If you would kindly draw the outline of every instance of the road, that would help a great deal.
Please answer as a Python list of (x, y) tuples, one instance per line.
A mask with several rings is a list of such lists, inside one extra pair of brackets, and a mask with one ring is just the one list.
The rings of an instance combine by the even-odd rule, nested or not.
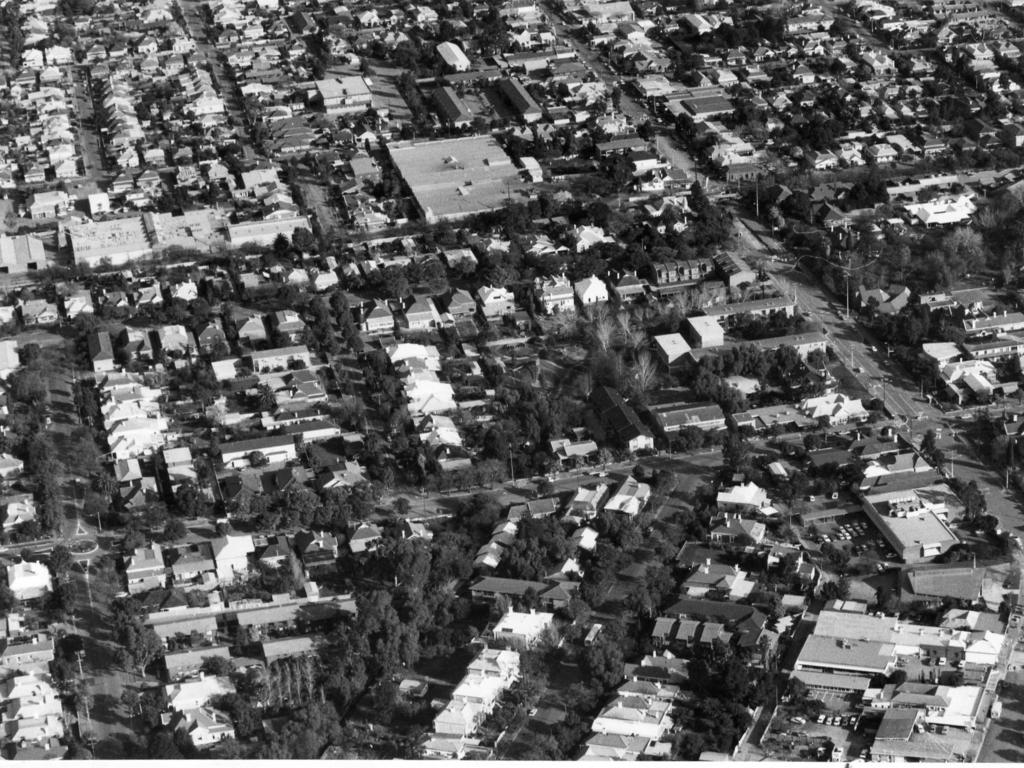
[(66, 77), (72, 84), (76, 114), (76, 123), (79, 147), (81, 151), (83, 170), (83, 175), (91, 180), (98, 181), (104, 177), (104, 168), (102, 144), (96, 129), (97, 121), (89, 79), (88, 68), (68, 67)]
[[(545, 10), (558, 43), (566, 44), (574, 50), (578, 59), (602, 80), (611, 91), (617, 88), (620, 92), (619, 111), (631, 120), (635, 127), (649, 121), (658, 133), (656, 141), (658, 150), (674, 168), (684, 171), (691, 178), (700, 178), (693, 157), (678, 143), (671, 127), (666, 127), (654, 113), (640, 100), (631, 95), (625, 87), (627, 83), (623, 77), (612, 70), (599, 52), (591, 48), (573, 34), (571, 30), (550, 6), (546, 6)], [(716, 181), (709, 181), (708, 194), (716, 194), (725, 186)]]
[(220, 97), (224, 100), (225, 111), (239, 139), (244, 143), (252, 143), (245, 112), (242, 106), (241, 95), (233, 76), (228, 70), (215, 45), (209, 41), (206, 28), (206, 23), (201, 13), (204, 3), (197, 0), (178, 0), (184, 18), (187, 31), (196, 44), (196, 52), (190, 56), (196, 64), (205, 63), (213, 75)]
[(885, 409), (895, 417), (901, 417), (918, 425), (937, 425), (943, 422), (944, 414), (924, 399), (919, 382), (912, 381), (895, 361), (888, 358), (884, 345), (874, 339), (828, 297), (817, 280), (798, 268), (798, 264), (773, 259), (770, 254), (783, 251), (781, 244), (763, 235), (757, 236), (741, 221), (736, 222), (736, 233), (741, 243), (762, 258), (764, 268), (785, 294), (793, 298), (802, 314), (819, 322), (831, 339), (831, 345), (840, 359), (872, 395), (884, 400)]

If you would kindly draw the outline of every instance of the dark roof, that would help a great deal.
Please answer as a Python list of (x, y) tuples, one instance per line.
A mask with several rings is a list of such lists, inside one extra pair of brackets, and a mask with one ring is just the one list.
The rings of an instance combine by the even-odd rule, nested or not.
[(543, 582), (516, 579), (493, 577), (484, 577), (471, 586), (471, 591), (505, 595), (524, 596), (528, 590), (532, 590), (539, 595), (548, 589), (548, 585)]
[(591, 395), (591, 403), (598, 418), (608, 426), (621, 441), (625, 442), (637, 436), (645, 436), (650, 437), (651, 433), (641, 421), (632, 407), (627, 404), (617, 390), (602, 386), (596, 388)]
[(767, 618), (754, 607), (726, 601), (718, 601), (687, 598), (683, 598), (668, 608), (665, 612), (669, 615), (703, 621), (711, 621), (716, 620), (725, 624), (738, 623), (751, 618), (761, 627)]
[(912, 593), (918, 596), (962, 599), (976, 601), (981, 593), (987, 569), (983, 567), (954, 565), (942, 567), (929, 567), (909, 569), (905, 572), (907, 583)]

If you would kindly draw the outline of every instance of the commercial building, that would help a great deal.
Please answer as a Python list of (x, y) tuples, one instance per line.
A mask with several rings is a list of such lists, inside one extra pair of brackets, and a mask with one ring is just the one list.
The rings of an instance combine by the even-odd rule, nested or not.
[(541, 108), (519, 80), (512, 78), (508, 78), (501, 81), (498, 86), (500, 92), (510, 106), (524, 123), (532, 123), (538, 121), (543, 115)]
[(439, 141), (402, 141), (389, 144), (388, 149), (393, 163), (410, 190), (418, 208), (427, 221), (455, 220), (500, 208), (521, 185), (518, 171), (511, 159), (492, 136), (473, 136)]
[(0, 235), (0, 274), (19, 274), (45, 268), (50, 265), (50, 261), (46, 256), (43, 242), (31, 235), (24, 235), (12, 236)]

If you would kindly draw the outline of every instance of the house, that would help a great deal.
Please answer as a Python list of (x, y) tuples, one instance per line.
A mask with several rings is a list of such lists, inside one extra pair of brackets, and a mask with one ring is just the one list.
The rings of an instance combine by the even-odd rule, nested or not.
[(381, 530), (374, 524), (365, 522), (358, 525), (351, 533), (349, 539), (349, 548), (353, 554), (360, 554), (364, 552), (375, 550), (382, 538)]
[(195, 649), (188, 649), (164, 653), (163, 660), (169, 681), (173, 682), (197, 676), (202, 668), (205, 659), (211, 657), (231, 661), (230, 647), (226, 645), (205, 646)]
[(575, 308), (573, 287), (569, 280), (563, 275), (558, 275), (542, 279), (538, 278), (536, 284), (540, 294), (540, 299), (546, 313), (551, 314), (562, 312), (572, 312)]
[(228, 535), (213, 539), (212, 545), (216, 574), (220, 584), (225, 585), (233, 583), (240, 576), (246, 576), (249, 570), (249, 556), (255, 554), (255, 547), (252, 537), (248, 535)]
[(70, 197), (65, 191), (61, 190), (34, 193), (29, 199), (27, 209), (29, 217), (35, 219), (56, 218), (66, 213), (70, 204)]
[(633, 517), (642, 511), (651, 495), (651, 488), (648, 484), (640, 482), (630, 474), (622, 481), (605, 504), (605, 511), (618, 512)]
[(8, 640), (0, 655), (0, 678), (14, 672), (48, 672), (49, 664), (55, 659), (54, 648), (54, 643), (51, 637), (43, 631), (17, 640)]
[(765, 514), (774, 514), (775, 510), (771, 508), (770, 500), (766, 491), (751, 480), (741, 484), (719, 490), (716, 497), (716, 506), (720, 512), (732, 512), (752, 514), (760, 513)]
[(800, 403), (799, 409), (806, 417), (818, 420), (826, 420), (829, 425), (834, 425), (865, 421), (869, 415), (861, 400), (851, 398), (841, 393), (836, 393), (807, 399)]
[(157, 340), (161, 350), (166, 354), (189, 354), (195, 351), (195, 342), (183, 325), (173, 324), (160, 326), (157, 329)]
[(136, 548), (130, 556), (125, 560), (125, 570), (128, 592), (133, 595), (147, 592), (166, 586), (167, 576), (167, 569), (164, 562), (163, 552), (159, 543), (153, 543), (147, 546)]
[(577, 298), (581, 306), (587, 306), (608, 301), (609, 296), (607, 287), (603, 281), (595, 276), (591, 276), (576, 282), (573, 287)]
[(49, 326), (58, 324), (61, 320), (59, 311), (56, 305), (43, 299), (29, 299), (21, 303), (19, 307), (23, 323), (27, 326)]
[(741, 518), (736, 515), (730, 515), (711, 530), (710, 537), (712, 542), (728, 545), (737, 545), (760, 544), (764, 539), (766, 530), (765, 525), (759, 522)]
[(412, 331), (424, 331), (438, 327), (441, 323), (441, 318), (433, 299), (428, 296), (414, 297), (405, 312), (406, 327)]
[(97, 330), (89, 334), (87, 338), (88, 353), (92, 364), (93, 370), (97, 372), (109, 372), (115, 370), (116, 366), (111, 338), (109, 332), (102, 330)]
[(213, 318), (200, 326), (196, 333), (196, 339), (199, 348), (205, 351), (209, 351), (219, 347), (227, 343), (221, 320), (218, 318)]
[(52, 591), (52, 580), (49, 568), (42, 562), (23, 561), (6, 567), (7, 585), (16, 600), (30, 600), (39, 598)]
[(554, 613), (533, 611), (519, 612), (510, 607), (491, 631), (491, 641), (495, 644), (502, 647), (510, 647), (516, 650), (526, 650), (534, 647), (555, 631)]
[(251, 345), (258, 342), (265, 342), (268, 338), (268, 333), (261, 314), (257, 312), (241, 308), (233, 308), (231, 315), (239, 340)]
[(1, 501), (3, 507), (2, 526), (3, 531), (9, 533), (16, 530), (21, 525), (36, 519), (36, 509), (34, 497), (30, 494), (20, 494), (7, 497)]
[(653, 340), (656, 355), (663, 365), (670, 367), (685, 357), (689, 353), (691, 348), (680, 333), (672, 333), (655, 336)]
[(599, 483), (591, 488), (580, 486), (567, 506), (567, 513), (587, 519), (595, 518), (602, 509), (610, 487), (604, 483)]
[(447, 301), (445, 309), (446, 314), (452, 322), (472, 317), (477, 312), (477, 305), (471, 294), (467, 291), (463, 289), (455, 289), (451, 294)]
[(591, 395), (591, 404), (598, 424), (602, 425), (602, 431), (607, 430), (608, 435), (632, 453), (642, 450), (652, 450), (654, 446), (653, 436), (650, 431), (641, 421), (633, 408), (629, 406), (616, 390), (603, 386), (595, 389)]
[(282, 339), (288, 339), (294, 341), (301, 337), (306, 330), (306, 324), (299, 315), (298, 313), (291, 309), (285, 309), (270, 314), (270, 320), (271, 326)]
[(168, 706), (172, 711), (181, 712), (197, 709), (206, 705), (213, 697), (235, 693), (235, 687), (230, 678), (224, 676), (206, 675), (200, 671), (198, 678), (174, 683), (165, 686), (165, 692)]
[(686, 317), (688, 334), (696, 347), (703, 349), (714, 348), (724, 345), (725, 341), (723, 328), (715, 317), (704, 316)]
[(515, 303), (513, 293), (506, 287), (481, 286), (475, 294), (482, 313), (487, 320), (498, 318), (512, 313), (515, 309)]
[(382, 301), (373, 302), (372, 308), (368, 311), (364, 313), (361, 325), (362, 330), (369, 334), (381, 334), (385, 333), (389, 334), (393, 332), (395, 323), (394, 317), (387, 303)]
[(0, 340), (0, 379), (6, 379), (20, 367), (19, 348), (17, 340), (13, 339)]
[(175, 730), (185, 733), (193, 747), (200, 749), (214, 745), (226, 739), (234, 739), (236, 735), (234, 727), (226, 715), (210, 707), (201, 707), (177, 712), (176, 717), (167, 719)]
[(23, 462), (19, 459), (8, 453), (0, 453), (0, 479), (7, 480), (15, 479), (23, 473), (24, 466)]

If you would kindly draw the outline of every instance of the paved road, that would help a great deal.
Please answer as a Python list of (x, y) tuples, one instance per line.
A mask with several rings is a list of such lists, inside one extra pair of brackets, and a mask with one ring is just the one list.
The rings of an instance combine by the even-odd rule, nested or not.
[(75, 568), (74, 573), (76, 592), (75, 630), (83, 637), (84, 654), (83, 665), (86, 675), (87, 690), (93, 696), (88, 721), (83, 717), (83, 734), (89, 742), (95, 741), (94, 753), (97, 758), (109, 759), (126, 757), (126, 742), (134, 738), (129, 714), (120, 699), (124, 690), (140, 684), (116, 666), (117, 647), (110, 631), (109, 599), (112, 594), (112, 584), (96, 583), (95, 573), (90, 577)]
[(204, 17), (200, 15), (204, 3), (194, 0), (178, 0), (185, 20), (188, 35), (196, 42), (196, 51), (190, 58), (197, 64), (206, 63), (215, 79), (219, 94), (224, 101), (225, 111), (240, 140), (251, 143), (251, 138), (242, 105), (241, 96), (234, 78), (228, 70), (215, 45), (208, 39)]
[(104, 165), (102, 153), (102, 144), (96, 129), (97, 116), (94, 107), (87, 68), (76, 68), (68, 67), (66, 78), (72, 83), (75, 107), (77, 113), (76, 126), (78, 134), (78, 142), (82, 157), (83, 175), (90, 179), (98, 181), (104, 177)]
[(736, 232), (740, 242), (761, 259), (764, 267), (784, 293), (792, 297), (803, 314), (820, 322), (831, 339), (831, 345), (840, 359), (853, 373), (871, 395), (884, 400), (886, 408), (890, 414), (912, 420), (919, 424), (927, 423), (942, 424), (945, 414), (925, 401), (918, 382), (911, 380), (896, 361), (888, 358), (884, 344), (873, 338), (851, 318), (847, 318), (843, 309), (826, 294), (819, 282), (792, 263), (772, 259), (770, 253), (783, 251), (781, 244), (765, 236), (754, 235), (742, 221), (737, 221)]

